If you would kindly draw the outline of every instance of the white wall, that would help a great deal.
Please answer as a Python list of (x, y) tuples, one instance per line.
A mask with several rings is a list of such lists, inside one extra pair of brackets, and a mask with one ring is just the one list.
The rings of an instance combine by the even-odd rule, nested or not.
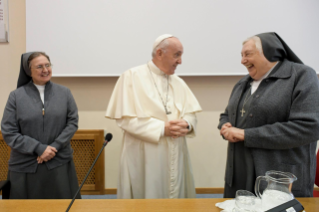
[[(68, 0), (27, 0), (26, 25), (27, 51), (45, 50), (55, 61), (55, 71), (54, 76), (119, 76), (123, 71), (144, 63), (151, 58), (150, 52), (155, 38), (164, 33), (169, 33), (179, 37), (184, 45), (185, 53), (183, 57), (184, 66), (179, 68), (179, 74), (185, 76), (193, 75), (198, 76), (208, 75), (212, 76), (241, 75), (246, 73), (246, 69), (238, 63), (240, 59), (241, 43), (246, 38), (259, 33), (275, 31), (280, 35), (306, 64), (319, 71), (319, 63), (316, 50), (319, 49), (319, 42), (314, 42), (319, 36), (319, 0), (313, 0), (280, 0), (229, 0), (225, 1), (217, 0), (198, 0), (194, 1), (176, 0), (162, 0), (158, 1), (142, 0), (98, 0), (90, 1)], [(90, 62), (85, 61), (90, 57)]]

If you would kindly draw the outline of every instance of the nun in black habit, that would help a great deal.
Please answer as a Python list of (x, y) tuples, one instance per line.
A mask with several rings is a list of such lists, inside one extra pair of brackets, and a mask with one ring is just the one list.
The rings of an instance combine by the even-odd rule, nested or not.
[(316, 147), (319, 136), (319, 88), (318, 77), (313, 69), (303, 64), (282, 39), (275, 33), (263, 33), (252, 37), (244, 41), (242, 51), (242, 63), (247, 69), (249, 74), (241, 79), (234, 87), (224, 113), (220, 115), (219, 129), (221, 134), (228, 143), (224, 198), (234, 198), (237, 190), (241, 189), (254, 192), (254, 185), (257, 176), (264, 176), (266, 171), (273, 170), (292, 173), (299, 179), (292, 185), (292, 193), (297, 197), (311, 197), (313, 193), (316, 165)]
[[(44, 52), (30, 52), (22, 55), (21, 60), (20, 73), (18, 81), (17, 89), (11, 92), (5, 108), (1, 124), (1, 129), (4, 140), (11, 148), (9, 163), (8, 179), (10, 182), (9, 199), (72, 199), (79, 187), (74, 164), (72, 157), (73, 151), (70, 144), (70, 140), (78, 128), (78, 112), (76, 104), (69, 89), (63, 86), (51, 82), (52, 68), (49, 57)], [(81, 198), (80, 193), (76, 198)]]

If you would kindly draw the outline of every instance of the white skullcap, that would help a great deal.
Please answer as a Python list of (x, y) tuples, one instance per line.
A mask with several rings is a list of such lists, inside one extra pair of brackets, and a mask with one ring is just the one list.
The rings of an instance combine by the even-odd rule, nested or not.
[(153, 50), (164, 40), (171, 37), (175, 37), (173, 35), (169, 34), (164, 34), (160, 36), (155, 40), (155, 41), (153, 45)]

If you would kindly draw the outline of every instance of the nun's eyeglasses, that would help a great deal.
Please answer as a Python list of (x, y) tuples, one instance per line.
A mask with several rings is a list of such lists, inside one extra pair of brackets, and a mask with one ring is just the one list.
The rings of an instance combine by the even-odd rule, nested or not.
[(52, 64), (48, 63), (46, 64), (43, 66), (44, 65), (39, 65), (34, 68), (38, 70), (38, 71), (42, 71), (45, 69), (43, 68), (50, 69), (52, 66)]

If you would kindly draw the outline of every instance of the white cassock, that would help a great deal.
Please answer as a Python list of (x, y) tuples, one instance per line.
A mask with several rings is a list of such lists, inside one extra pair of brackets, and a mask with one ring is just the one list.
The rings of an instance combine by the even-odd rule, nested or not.
[(119, 127), (124, 130), (122, 151), (120, 161), (120, 170), (117, 194), (118, 198), (123, 198), (127, 199), (132, 198), (136, 199), (149, 198), (195, 198), (196, 196), (191, 164), (185, 137), (180, 137), (176, 139), (169, 137), (161, 136), (162, 131), (166, 122), (171, 120), (180, 119), (186, 119), (193, 129), (186, 135), (190, 137), (195, 136), (197, 122), (195, 113), (202, 110), (196, 98), (183, 80), (175, 75), (169, 75), (169, 90), (167, 107), (171, 114), (167, 115), (164, 108), (162, 101), (154, 84), (153, 78), (164, 101), (166, 103), (167, 85), (167, 76), (150, 61), (148, 64), (133, 68), (123, 73), (117, 82), (110, 100), (106, 113), (107, 118), (115, 119)]

